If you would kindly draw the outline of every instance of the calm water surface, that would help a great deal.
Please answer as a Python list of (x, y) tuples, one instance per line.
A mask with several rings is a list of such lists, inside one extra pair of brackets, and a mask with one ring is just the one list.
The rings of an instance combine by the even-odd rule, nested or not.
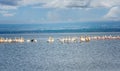
[(15, 37), (19, 37), (21, 36), (25, 38), (25, 39), (34, 38), (38, 40), (38, 42), (36, 43), (26, 43), (28, 42), (22, 43), (1, 43), (0, 46), (0, 71), (120, 71), (120, 40), (102, 40), (96, 41), (98, 40), (93, 40), (87, 43), (80, 43), (62, 44), (58, 42), (57, 42), (50, 44), (46, 42), (48, 36), (52, 36), (56, 39), (60, 37), (68, 36), (74, 36), (87, 35), (91, 36), (100, 35), (110, 35), (110, 34), (115, 36), (120, 35), (119, 31), (118, 33), (112, 32), (108, 32), (110, 33), (61, 33), (57, 34), (53, 33), (45, 34), (1, 34), (0, 36), (3, 37), (11, 37), (9, 38)]

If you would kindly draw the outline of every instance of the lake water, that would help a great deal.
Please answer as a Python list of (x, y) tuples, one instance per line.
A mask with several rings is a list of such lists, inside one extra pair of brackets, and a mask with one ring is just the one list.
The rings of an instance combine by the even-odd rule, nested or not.
[[(90, 42), (86, 43), (87, 42), (80, 43), (62, 44), (57, 41), (57, 37), (58, 38), (66, 36), (77, 36), (86, 35), (90, 36), (101, 35), (99, 36), (106, 35), (114, 35), (112, 36), (120, 35), (120, 32), (96, 32), (92, 33), (92, 32), (90, 33), (40, 33), (34, 34), (36, 33), (24, 34), (0, 34), (1, 37), (8, 37), (10, 38), (15, 37), (19, 37), (21, 36), (25, 38), (25, 39), (34, 38), (38, 40), (38, 42), (36, 43), (30, 43), (24, 42), (26, 43), (0, 43), (0, 71), (120, 71), (120, 40), (91, 40)], [(55, 38), (55, 42), (51, 44), (46, 42), (49, 36), (53, 36)]]

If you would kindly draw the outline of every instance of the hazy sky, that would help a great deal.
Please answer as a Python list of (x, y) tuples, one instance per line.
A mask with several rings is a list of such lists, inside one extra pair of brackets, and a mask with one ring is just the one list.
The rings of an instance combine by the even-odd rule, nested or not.
[(120, 0), (0, 0), (0, 21), (1, 25), (3, 23), (48, 23), (65, 22), (75, 22), (92, 21), (120, 21)]

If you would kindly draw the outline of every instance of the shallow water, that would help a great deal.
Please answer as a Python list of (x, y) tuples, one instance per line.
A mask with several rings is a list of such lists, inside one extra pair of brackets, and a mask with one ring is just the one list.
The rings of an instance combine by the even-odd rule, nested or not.
[(93, 40), (87, 43), (80, 43), (62, 44), (58, 42), (57, 42), (50, 44), (46, 42), (48, 36), (52, 36), (56, 39), (60, 37), (69, 36), (76, 36), (87, 35), (91, 36), (100, 35), (112, 35), (117, 36), (115, 35), (120, 35), (120, 33), (110, 32), (106, 33), (61, 33), (57, 34), (53, 33), (49, 34), (1, 34), (0, 36), (5, 37), (17, 37), (21, 36), (25, 38), (25, 39), (34, 38), (38, 40), (38, 42), (36, 43), (26, 43), (28, 42), (22, 43), (1, 43), (0, 46), (0, 71), (120, 71), (120, 40)]

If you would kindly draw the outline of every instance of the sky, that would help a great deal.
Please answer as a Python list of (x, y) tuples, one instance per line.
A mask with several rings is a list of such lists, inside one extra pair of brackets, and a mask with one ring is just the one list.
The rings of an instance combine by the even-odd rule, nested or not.
[(0, 0), (0, 24), (20, 24), (43, 23), (53, 23), (74, 22), (78, 22), (101, 21), (120, 21), (120, 0)]

